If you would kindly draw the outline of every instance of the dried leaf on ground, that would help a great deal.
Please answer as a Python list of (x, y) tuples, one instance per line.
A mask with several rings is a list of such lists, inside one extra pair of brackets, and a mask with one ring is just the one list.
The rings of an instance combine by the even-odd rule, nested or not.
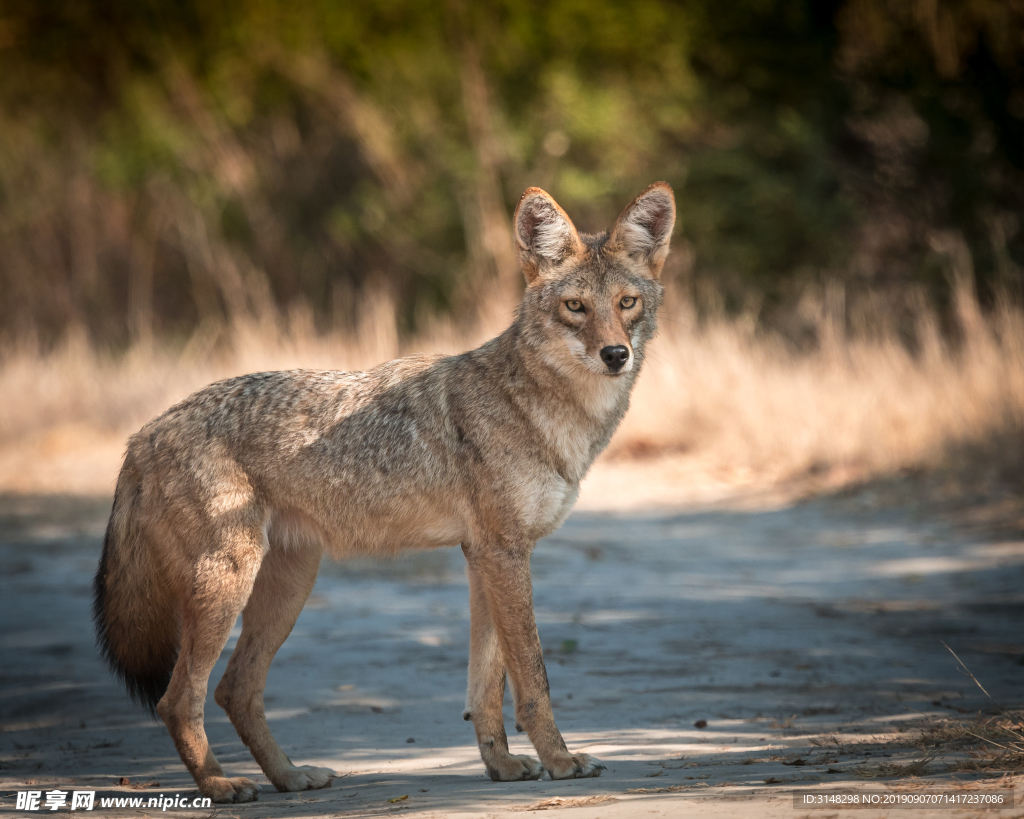
[(541, 800), (526, 806), (514, 806), (510, 809), (517, 812), (536, 811), (565, 808), (584, 807), (611, 802), (618, 801), (615, 797), (607, 795), (598, 795), (586, 797), (553, 797)]
[(645, 788), (629, 789), (625, 792), (631, 794), (671, 793), (711, 787), (707, 783), (702, 782), (689, 785), (676, 785), (653, 788)]

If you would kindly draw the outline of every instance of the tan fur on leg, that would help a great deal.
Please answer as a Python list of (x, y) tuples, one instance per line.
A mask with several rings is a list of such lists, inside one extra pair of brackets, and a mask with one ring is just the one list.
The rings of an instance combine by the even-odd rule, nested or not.
[(242, 631), (225, 673), (215, 692), (215, 700), (228, 714), (239, 735), (276, 789), (282, 792), (299, 791), (327, 787), (336, 775), (333, 770), (308, 766), (296, 767), (275, 741), (265, 719), (263, 695), (267, 674), (274, 656), (291, 631), (314, 585), (321, 556), (320, 550), (312, 547), (286, 549), (274, 548), (265, 557), (242, 617)]
[[(561, 779), (599, 776), (604, 766), (585, 754), (570, 755), (556, 726), (551, 708), (549, 688), (540, 640), (534, 617), (529, 561), (530, 547), (495, 543), (484, 549), (464, 549), (471, 566), (470, 577), (476, 575), (484, 591), (496, 637), (514, 686), (517, 723), (525, 730), (538, 753), (541, 763), (552, 779)], [(479, 740), (482, 731), (473, 717)], [(497, 712), (500, 724), (500, 704)], [(504, 739), (503, 726), (500, 735)]]
[(502, 710), (505, 682), (505, 669), (496, 631), (493, 625), (482, 579), (470, 562), (468, 571), (470, 588), (471, 634), (468, 690), (464, 717), (473, 721), (479, 747), (488, 775), (495, 781), (515, 781), (541, 778), (544, 769), (537, 760), (527, 755), (513, 755), (509, 752)]
[(200, 561), (194, 577), (190, 578), (191, 594), (185, 603), (181, 618), (181, 646), (168, 689), (156, 708), (167, 727), (183, 761), (195, 780), (201, 793), (216, 802), (248, 802), (258, 798), (258, 784), (245, 778), (226, 778), (209, 745), (203, 723), (205, 698), (210, 674), (250, 593), (262, 560), (263, 540), (261, 530), (237, 531), (222, 534), (218, 550)]

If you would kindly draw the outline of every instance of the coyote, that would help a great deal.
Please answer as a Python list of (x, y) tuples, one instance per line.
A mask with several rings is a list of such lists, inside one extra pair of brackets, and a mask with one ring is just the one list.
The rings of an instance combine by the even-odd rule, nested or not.
[[(580, 482), (624, 415), (662, 299), (661, 274), (676, 216), (672, 189), (663, 181), (650, 186), (626, 207), (609, 233), (582, 235), (551, 196), (536, 187), (525, 190), (514, 215), (514, 238), (527, 286), (512, 326), (479, 348), (456, 356), (410, 356), (355, 373), (302, 370), (251, 374), (211, 384), (165, 412), (129, 439), (94, 585), (94, 614), (101, 651), (132, 697), (162, 719), (201, 793), (216, 802), (255, 801), (259, 785), (246, 778), (227, 778), (210, 748), (203, 725), (208, 679), (241, 612), (242, 632), (214, 696), (277, 791), (325, 788), (337, 774), (326, 768), (295, 766), (275, 742), (265, 719), (263, 693), (267, 672), (314, 586), (321, 556), (380, 555), (402, 550), (460, 545), (467, 561), (471, 619), (466, 720), (472, 720), (486, 772), (496, 781), (597, 777), (604, 766), (586, 754), (570, 754), (554, 722), (541, 645), (533, 614), (530, 559), (535, 542), (560, 527), (577, 498)], [(517, 726), (526, 731), (540, 759), (510, 754), (501, 710), (507, 673), (511, 678)]]

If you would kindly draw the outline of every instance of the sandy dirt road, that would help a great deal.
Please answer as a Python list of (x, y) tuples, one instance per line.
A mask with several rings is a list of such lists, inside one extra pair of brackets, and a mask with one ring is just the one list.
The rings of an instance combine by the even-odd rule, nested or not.
[[(1024, 816), (1024, 781), (948, 772), (948, 758), (932, 759), (919, 779), (861, 778), (922, 757), (906, 740), (922, 718), (971, 717), (991, 705), (942, 644), (956, 651), (996, 700), (1008, 706), (1024, 701), (1024, 542), (1018, 537), (974, 535), (908, 509), (883, 509), (856, 497), (759, 511), (716, 509), (606, 515), (579, 512), (535, 550), (535, 606), (546, 651), (556, 717), (571, 749), (590, 752), (609, 766), (600, 779), (561, 782), (491, 783), (482, 771), (470, 725), (462, 721), (469, 627), (465, 578), (458, 550), (415, 555), (394, 563), (324, 563), (314, 594), (271, 671), (266, 696), (268, 717), (280, 743), (298, 764), (330, 765), (341, 774), (329, 790), (279, 795), (269, 786), (211, 696), (206, 709), (209, 737), (228, 774), (252, 776), (264, 785), (258, 803), (207, 810), (167, 810), (192, 816), (496, 816), (549, 804), (576, 819), (646, 816), (886, 816), (889, 810), (813, 811), (793, 808), (793, 790), (874, 789), (894, 793), (1016, 786), (1016, 810), (979, 813), (976, 809), (892, 811), (893, 816)], [(120, 797), (197, 795), (163, 726), (148, 719), (109, 677), (95, 653), (90, 615), (90, 591), (109, 500), (42, 497), (0, 499), (0, 811), (13, 813), (18, 789), (95, 790)], [(159, 808), (124, 809), (105, 813), (156, 816)], [(524, 736), (512, 735), (514, 750), (533, 753)], [(223, 671), (227, 650), (213, 675), (214, 684)]]

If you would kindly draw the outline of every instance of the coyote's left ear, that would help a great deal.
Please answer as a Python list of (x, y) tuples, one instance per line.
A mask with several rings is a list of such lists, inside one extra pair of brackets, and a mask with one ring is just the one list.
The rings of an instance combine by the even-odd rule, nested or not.
[(666, 182), (656, 182), (648, 187), (629, 205), (622, 212), (611, 231), (610, 238), (611, 249), (622, 251), (632, 258), (644, 264), (653, 279), (659, 278), (668, 251), (675, 220), (675, 205), (673, 191)]

